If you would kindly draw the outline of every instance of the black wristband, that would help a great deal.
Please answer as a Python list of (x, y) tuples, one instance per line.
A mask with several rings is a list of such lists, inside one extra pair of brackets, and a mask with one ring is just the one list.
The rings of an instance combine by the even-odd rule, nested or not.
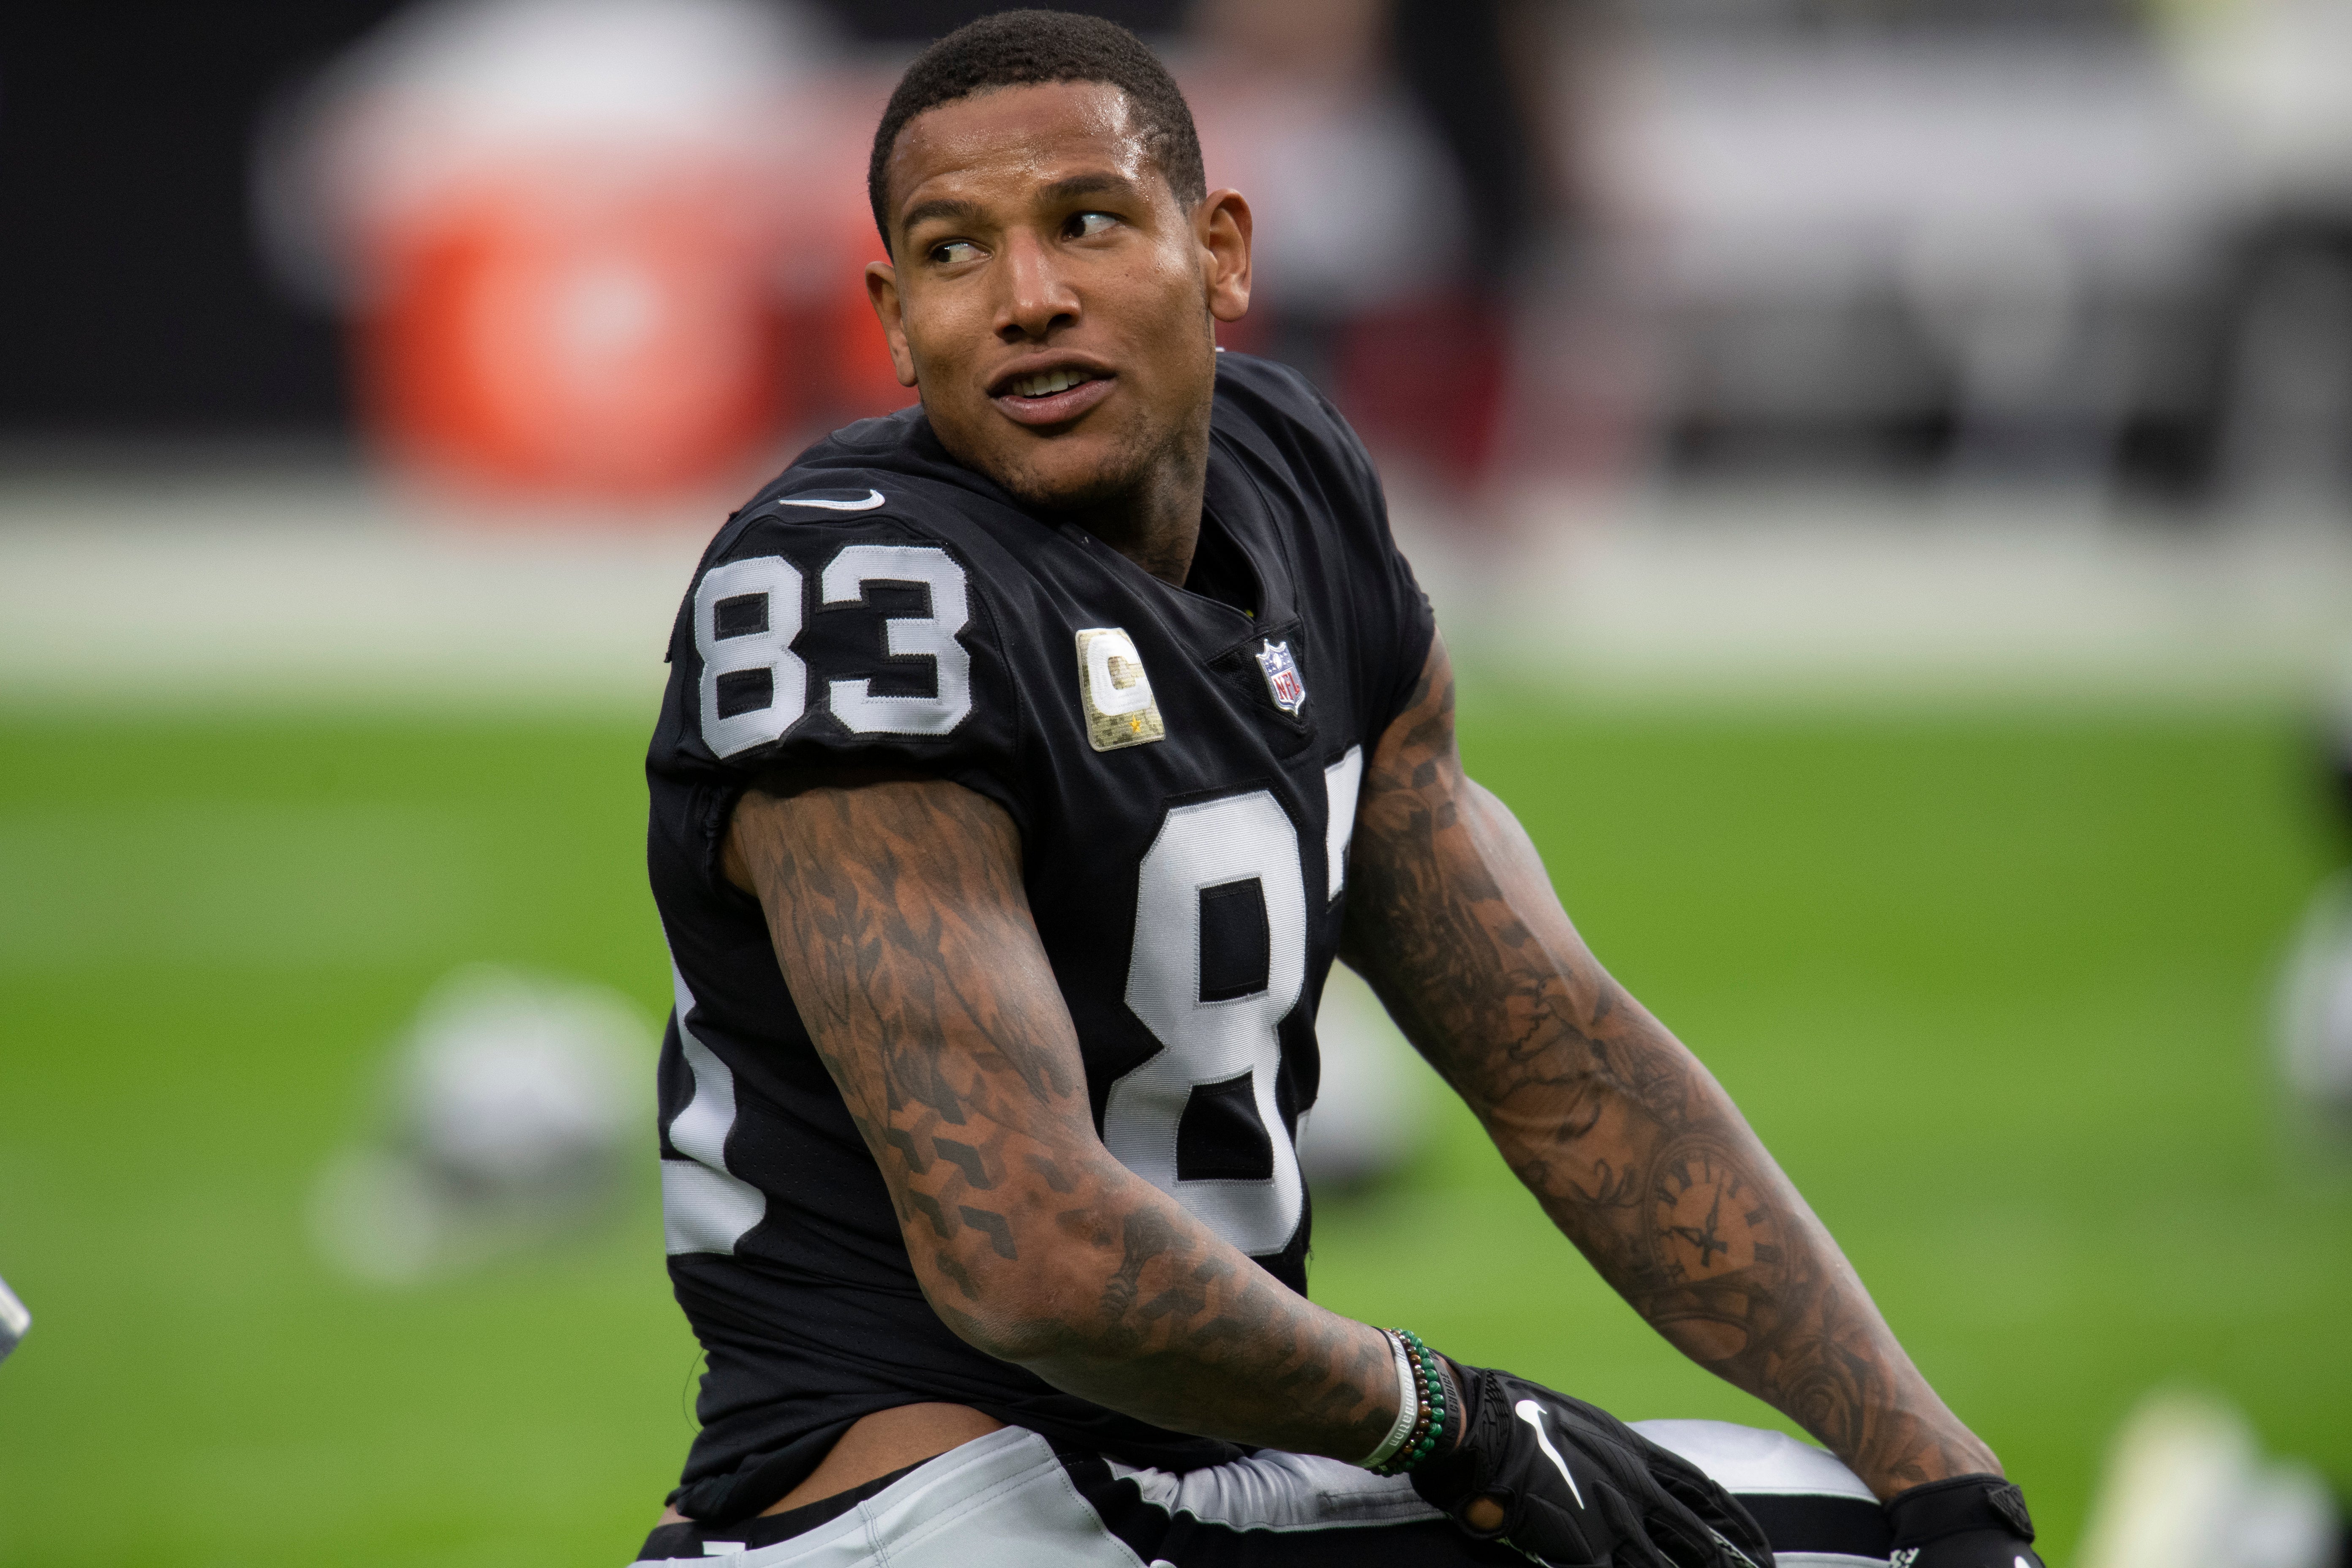
[(2004, 1531), (2030, 1543), (2036, 1535), (2020, 1488), (1995, 1474), (1970, 1474), (1924, 1484), (1900, 1492), (1885, 1505), (1895, 1548), (1913, 1546), (1970, 1531)]
[(1433, 1452), (1436, 1457), (1452, 1452), (1457, 1446), (1468, 1424), (1463, 1379), (1450, 1359), (1438, 1352), (1432, 1352), (1442, 1383), (1448, 1395), (1448, 1406), (1438, 1434)]

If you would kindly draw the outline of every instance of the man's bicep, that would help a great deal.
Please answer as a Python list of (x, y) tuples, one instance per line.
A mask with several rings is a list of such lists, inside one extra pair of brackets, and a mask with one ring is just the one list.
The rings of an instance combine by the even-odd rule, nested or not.
[[(986, 1101), (1001, 1113), (1085, 1112), (1085, 1085), (1074, 1032), (1031, 917), (1021, 879), (1019, 837), (1004, 810), (975, 793), (942, 781), (905, 779), (744, 795), (730, 828), (730, 861), (739, 859), (764, 909), (778, 960), (804, 1025), (856, 1110), (874, 1115), (903, 1101), (928, 1107), (951, 1121)], [(1023, 1091), (1012, 1100), (989, 1100), (1000, 1074)]]
[(978, 1302), (991, 1270), (1015, 1261), (1067, 1165), (1097, 1149), (1076, 1035), (1026, 905), (1017, 831), (1000, 806), (951, 783), (908, 779), (744, 795), (730, 828), (729, 859), (747, 875), (765, 910), (779, 964), (803, 1021), (891, 1188), (917, 1266)]
[(1559, 1021), (1589, 1014), (1601, 975), (1554, 893), (1538, 851), (1507, 807), (1464, 773), (1455, 747), (1454, 679), (1443, 642), (1434, 642), (1412, 699), (1384, 732), (1367, 773), (1356, 829), (1342, 956), (1370, 983), (1410, 1040), (1456, 1089), (1483, 1110), (1509, 1093), (1527, 1044), (1552, 1033)]
[(1443, 640), (1433, 638), (1421, 674), (1404, 707), (1386, 726), (1367, 763), (1349, 856), (1340, 958), (1367, 979), (1412, 1044), (1451, 1079), (1446, 1056), (1459, 1022), (1442, 994), (1450, 984), (1457, 999), (1466, 992), (1478, 954), (1464, 949), (1463, 900), (1451, 875), (1464, 785), (1454, 742), (1453, 675)]

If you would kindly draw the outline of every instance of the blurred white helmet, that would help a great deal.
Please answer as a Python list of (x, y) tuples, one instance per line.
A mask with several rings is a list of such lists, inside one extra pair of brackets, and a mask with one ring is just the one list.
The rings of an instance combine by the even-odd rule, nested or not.
[(1298, 1158), (1310, 1186), (1324, 1194), (1374, 1184), (1402, 1167), (1419, 1151), (1427, 1131), (1430, 1095), (1437, 1081), (1398, 1031), (1368, 984), (1346, 967), (1335, 964), (1329, 972), (1316, 1024), (1321, 1066), (1318, 1099), (1298, 1126)]
[(2334, 1500), (2315, 1471), (2297, 1462), (2264, 1458), (2249, 1423), (2230, 1404), (2210, 1395), (2179, 1391), (2155, 1394), (2142, 1402), (2118, 1431), (2077, 1562), (2081, 1568), (2334, 1568), (2341, 1529)]
[(646, 1152), (652, 1064), (650, 1027), (628, 1000), (603, 987), (475, 964), (451, 973), (429, 992), (397, 1049), (373, 1135), (332, 1157), (312, 1202), (313, 1236), (323, 1256), (348, 1274), (373, 1280), (399, 1283), (443, 1273), (580, 1229), (613, 1212), (631, 1152)]

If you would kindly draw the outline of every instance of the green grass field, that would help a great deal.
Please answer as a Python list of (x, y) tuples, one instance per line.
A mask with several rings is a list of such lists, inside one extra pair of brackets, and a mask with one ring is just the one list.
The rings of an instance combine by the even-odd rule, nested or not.
[[(651, 1520), (688, 1442), (693, 1344), (667, 1296), (649, 1136), (637, 1206), (620, 1230), (572, 1249), (407, 1293), (343, 1284), (310, 1256), (302, 1205), (321, 1159), (358, 1124), (383, 1047), (437, 975), (477, 958), (590, 977), (664, 1007), (666, 974), (641, 868), (637, 726), (16, 720), (0, 722), (0, 1267), (38, 1321), (0, 1374), (0, 1563), (12, 1565), (619, 1564)], [(1884, 719), (1603, 715), (1486, 690), (1467, 709), (1472, 766), (1519, 810), (1602, 958), (1710, 1061), (1846, 1247), (1922, 1366), (2026, 1482), (2058, 1563), (2079, 1531), (2105, 1434), (2145, 1388), (2186, 1379), (2240, 1400), (2273, 1443), (2352, 1481), (2352, 1192), (2282, 1143), (2263, 1068), (2261, 1018), (2271, 964), (2326, 859), (2294, 731), (2284, 720), (2082, 714)], [(1445, 1350), (1537, 1375), (1628, 1415), (1769, 1415), (1679, 1361), (1582, 1268), (1457, 1113), (1399, 1190), (1325, 1209), (1315, 1265), (1317, 1294), (1343, 1311), (1412, 1325)]]

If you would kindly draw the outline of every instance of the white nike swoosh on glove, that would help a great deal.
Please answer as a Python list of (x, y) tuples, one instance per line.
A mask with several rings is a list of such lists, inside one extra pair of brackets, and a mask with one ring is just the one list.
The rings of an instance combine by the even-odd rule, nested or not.
[(1539, 1446), (1544, 1453), (1559, 1469), (1580, 1509), (1588, 1508), (1571, 1473), (1549, 1439), (1545, 1426), (1545, 1412), (1539, 1403), (1526, 1398), (1514, 1405), (1514, 1415), (1533, 1429)]
[(872, 510), (884, 504), (885, 499), (881, 492), (870, 489), (865, 498), (854, 500), (838, 500), (811, 498), (778, 498), (774, 504), (805, 507), (841, 511), (859, 511)]

